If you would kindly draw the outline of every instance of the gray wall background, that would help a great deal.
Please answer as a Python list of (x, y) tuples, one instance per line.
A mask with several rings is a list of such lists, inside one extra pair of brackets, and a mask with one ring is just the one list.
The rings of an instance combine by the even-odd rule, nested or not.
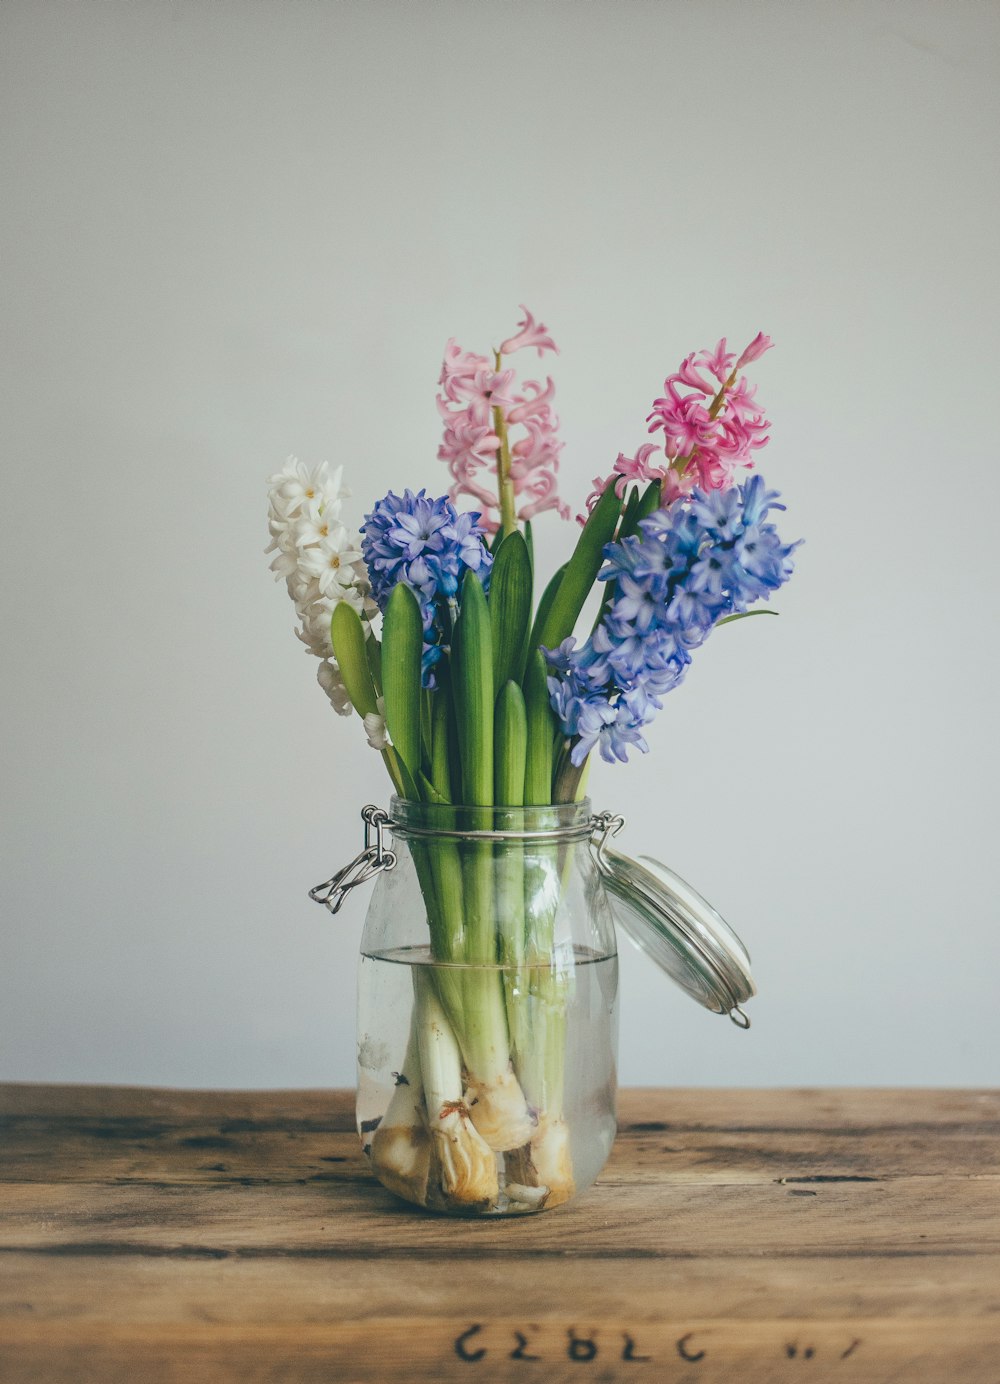
[[(522, 301), (548, 322), (563, 350), (555, 369), (564, 434), (563, 491), (574, 501), (643, 435), (649, 403), (686, 351), (766, 329), (779, 345), (753, 372), (775, 424), (761, 470), (788, 502), (784, 531), (808, 538), (778, 620), (733, 626), (713, 639), (652, 730), (649, 757), (592, 775), (593, 798), (628, 816), (627, 847), (661, 856), (710, 896), (750, 945), (760, 989), (749, 1036), (698, 1010), (625, 944), (622, 1076), (627, 1083), (995, 1083), (998, 1075), (996, 846), (998, 153), (1000, 9), (979, 3), (539, 3), (6, 0), (2, 7), (4, 564), (3, 569), (4, 829), (0, 1077), (270, 1087), (353, 1082), (354, 967), (364, 907), (327, 919), (304, 894), (359, 847), (361, 804), (387, 798), (380, 765), (355, 725), (333, 716), (292, 633), (292, 607), (266, 571), (263, 480), (289, 453), (346, 464), (356, 518), (391, 485), (445, 488), (433, 392), (446, 338), (482, 350), (512, 330)], [(540, 564), (552, 571), (574, 536), (553, 519), (539, 525)]]

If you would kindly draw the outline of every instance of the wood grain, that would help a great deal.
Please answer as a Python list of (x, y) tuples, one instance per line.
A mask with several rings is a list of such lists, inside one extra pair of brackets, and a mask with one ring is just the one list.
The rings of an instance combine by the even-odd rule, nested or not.
[(443, 1220), (406, 1208), (373, 1182), (358, 1148), (348, 1093), (226, 1093), (13, 1086), (0, 1089), (0, 1381), (344, 1380), (646, 1380), (780, 1384), (785, 1380), (1000, 1382), (1000, 1093), (979, 1091), (627, 1091), (620, 1098), (621, 1131), (611, 1161), (595, 1188), (572, 1204), (533, 1218), (484, 1222)]

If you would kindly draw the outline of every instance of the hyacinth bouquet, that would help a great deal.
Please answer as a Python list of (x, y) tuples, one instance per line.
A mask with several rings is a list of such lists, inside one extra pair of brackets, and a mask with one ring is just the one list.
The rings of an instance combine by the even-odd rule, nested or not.
[[(614, 763), (648, 747), (642, 733), (713, 628), (744, 616), (789, 578), (795, 544), (783, 543), (768, 515), (782, 505), (751, 468), (770, 427), (743, 370), (771, 347), (761, 333), (739, 354), (719, 345), (685, 358), (646, 418), (651, 439), (594, 482), (567, 562), (545, 581), (535, 573), (531, 524), (544, 512), (574, 522), (557, 485), (561, 448), (552, 379), (519, 381), (509, 361), (520, 353), (557, 351), (547, 329), (526, 310), (518, 331), (487, 356), (447, 343), (437, 400), (444, 431), (438, 455), (451, 474), (446, 496), (408, 488), (373, 502), (357, 533), (343, 521), (342, 471), (290, 462), (270, 483), (271, 570), (286, 581), (300, 620), (298, 636), (320, 661), (319, 680), (338, 713), (360, 715), (369, 744), (381, 755), (397, 798), (414, 803), (458, 805), (488, 829), (496, 808), (572, 803), (581, 797), (591, 754)], [(416, 968), (414, 1017), (400, 1080), (368, 1150), (383, 1182), (422, 1202), (430, 1184), (446, 1205), (492, 1205), (498, 1196), (498, 1153), (516, 1195), (556, 1205), (573, 1193), (574, 1173), (562, 1097), (565, 1056), (565, 976), (535, 962), (550, 956), (560, 893), (560, 851), (523, 853), (438, 840), (413, 847), (434, 966)], [(584, 608), (596, 590), (597, 610), (581, 631)]]

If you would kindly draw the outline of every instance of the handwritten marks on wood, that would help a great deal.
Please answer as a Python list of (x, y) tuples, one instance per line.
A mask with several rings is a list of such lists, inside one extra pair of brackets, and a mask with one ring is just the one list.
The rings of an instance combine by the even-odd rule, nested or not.
[[(530, 1335), (519, 1329), (512, 1330), (516, 1345), (506, 1355), (507, 1360), (537, 1362), (562, 1358), (577, 1363), (588, 1363), (600, 1359), (605, 1363), (610, 1360), (633, 1364), (648, 1364), (657, 1360), (656, 1355), (640, 1353), (634, 1336), (628, 1330), (604, 1332), (605, 1339), (599, 1340), (601, 1332), (592, 1328), (582, 1331), (576, 1326), (565, 1327), (565, 1341), (553, 1357), (528, 1351), (532, 1338), (539, 1347), (542, 1328), (532, 1325), (527, 1328)], [(493, 1328), (488, 1337), (483, 1335), (485, 1326), (477, 1321), (455, 1336), (454, 1351), (459, 1360), (476, 1365), (492, 1355), (503, 1359), (508, 1342), (502, 1339), (504, 1333)], [(699, 1333), (686, 1331), (673, 1342), (675, 1356), (688, 1363), (698, 1363), (708, 1356), (707, 1346), (699, 1346), (695, 1338)], [(810, 1344), (802, 1346), (797, 1339), (784, 1342), (784, 1358), (810, 1360), (817, 1357), (816, 1347)], [(826, 1353), (830, 1360), (850, 1358), (863, 1342), (855, 1336), (838, 1355), (836, 1341)], [(551, 1347), (554, 1327), (550, 1322), (543, 1333)], [(658, 1338), (663, 1336), (662, 1328), (653, 1327), (647, 1334)]]

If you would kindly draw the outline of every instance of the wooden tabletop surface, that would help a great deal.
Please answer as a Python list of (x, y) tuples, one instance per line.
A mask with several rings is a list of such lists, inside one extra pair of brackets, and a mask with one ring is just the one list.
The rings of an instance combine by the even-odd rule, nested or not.
[(775, 1384), (810, 1381), (1000, 1384), (1000, 1092), (903, 1090), (628, 1090), (620, 1098), (621, 1129), (611, 1160), (595, 1187), (566, 1206), (521, 1220), (463, 1221), (435, 1217), (400, 1204), (374, 1181), (358, 1148), (350, 1092), (222, 1093), (14, 1085), (0, 1088), (0, 1380), (155, 1384), (159, 1381), (649, 1381), (653, 1384)]

